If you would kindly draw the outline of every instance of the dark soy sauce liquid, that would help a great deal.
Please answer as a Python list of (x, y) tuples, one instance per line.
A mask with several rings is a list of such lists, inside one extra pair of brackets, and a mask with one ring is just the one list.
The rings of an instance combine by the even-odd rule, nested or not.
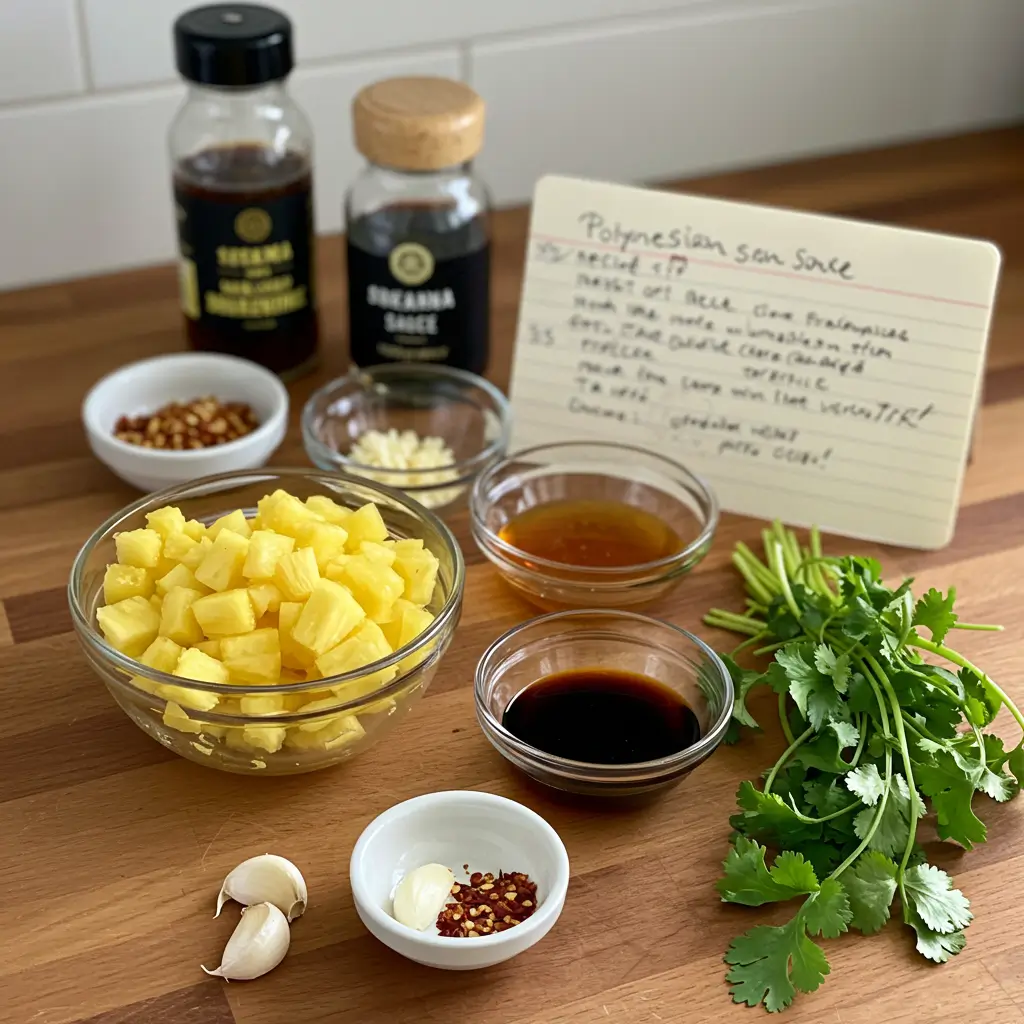
[(510, 701), (502, 716), (502, 725), (519, 740), (547, 753), (572, 760), (597, 764), (629, 764), (659, 759), (682, 751), (701, 739), (698, 717), (677, 692), (648, 676), (619, 670), (592, 668), (555, 672), (527, 686)]

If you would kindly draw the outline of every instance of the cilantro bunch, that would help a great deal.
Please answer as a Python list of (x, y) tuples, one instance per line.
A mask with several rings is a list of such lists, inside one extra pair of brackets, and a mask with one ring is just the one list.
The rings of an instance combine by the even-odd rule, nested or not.
[[(758, 786), (747, 780), (739, 786), (732, 842), (717, 888), (723, 901), (752, 906), (803, 899), (793, 919), (781, 927), (757, 926), (734, 940), (725, 957), (733, 1000), (776, 1012), (790, 1005), (797, 991), (814, 992), (830, 971), (825, 954), (813, 937), (835, 938), (852, 927), (868, 935), (879, 931), (889, 918), (897, 895), (903, 922), (916, 932), (916, 949), (931, 961), (944, 962), (964, 948), (964, 929), (972, 919), (968, 901), (945, 872), (927, 862), (917, 841), (918, 825), (931, 807), (939, 838), (970, 848), (986, 839), (986, 827), (974, 809), (976, 793), (1003, 802), (1016, 795), (1024, 778), (1024, 749), (1020, 743), (1008, 752), (999, 738), (984, 731), (1004, 706), (1024, 730), (1024, 717), (1002, 689), (980, 669), (943, 642), (951, 629), (1001, 629), (958, 622), (953, 589), (946, 596), (933, 589), (915, 601), (909, 579), (893, 590), (883, 584), (880, 564), (869, 557), (823, 557), (818, 531), (811, 530), (808, 547), (801, 548), (794, 534), (777, 523), (763, 532), (764, 561), (740, 542), (731, 559), (745, 580), (748, 597), (745, 615), (712, 609), (705, 623), (749, 636), (739, 647), (774, 656), (766, 671), (747, 671), (726, 657), (737, 690), (729, 739), (735, 742), (742, 727), (759, 728), (746, 704), (750, 693), (761, 687), (775, 692), (786, 748)], [(924, 654), (940, 657), (946, 667), (925, 662)]]

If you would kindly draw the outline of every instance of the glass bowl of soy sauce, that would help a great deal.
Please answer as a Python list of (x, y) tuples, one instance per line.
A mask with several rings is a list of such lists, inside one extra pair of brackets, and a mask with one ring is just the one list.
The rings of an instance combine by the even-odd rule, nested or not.
[(478, 721), (486, 737), (506, 760), (539, 783), (578, 796), (637, 797), (675, 785), (713, 753), (725, 735), (733, 708), (734, 688), (728, 669), (715, 652), (698, 637), (670, 623), (626, 610), (586, 609), (549, 613), (521, 623), (497, 639), (482, 656), (475, 674), (475, 704)]

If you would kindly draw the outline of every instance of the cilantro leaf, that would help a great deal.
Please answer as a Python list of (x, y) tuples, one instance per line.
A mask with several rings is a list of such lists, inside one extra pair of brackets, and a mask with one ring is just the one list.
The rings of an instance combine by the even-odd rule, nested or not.
[(848, 789), (855, 794), (869, 807), (876, 804), (885, 790), (885, 782), (879, 773), (876, 765), (870, 763), (859, 767), (846, 774), (844, 781)]
[[(829, 715), (839, 715), (842, 704), (840, 693), (831, 677), (818, 670), (814, 662), (817, 655), (809, 643), (782, 649), (776, 652), (775, 661), (785, 672), (789, 680), (789, 691), (800, 712), (815, 729), (819, 731)], [(846, 683), (845, 678), (843, 684), (845, 690)]]
[(792, 921), (780, 927), (760, 926), (754, 927), (733, 941), (724, 959), (731, 967), (727, 975), (734, 1002), (754, 1006), (763, 1002), (768, 1012), (778, 1012), (791, 1004), (797, 989), (808, 994), (819, 987), (830, 970), (824, 951), (807, 936), (802, 911)]
[(928, 928), (941, 934), (947, 934), (965, 928), (973, 918), (969, 902), (960, 890), (952, 888), (952, 881), (947, 873), (932, 865), (926, 863), (908, 867), (904, 874), (904, 890), (912, 908)]
[(1024, 786), (1024, 741), (1009, 753), (1007, 760), (1007, 764), (1019, 785)]
[(931, 761), (914, 765), (915, 781), (930, 799), (937, 818), (937, 833), (941, 839), (952, 839), (967, 849), (986, 840), (987, 832), (986, 826), (974, 813), (972, 805), (975, 788), (974, 782), (957, 763), (952, 754), (947, 748), (933, 755)]
[(850, 796), (840, 788), (836, 779), (823, 776), (814, 780), (804, 783), (804, 792), (807, 802), (817, 815), (823, 817), (838, 811), (850, 803)]
[(849, 722), (834, 716), (829, 719), (829, 726), (835, 734), (840, 749), (845, 749), (856, 745), (860, 738), (860, 733), (856, 726)]
[(859, 857), (852, 867), (842, 876), (849, 899), (852, 925), (865, 934), (875, 934), (889, 920), (891, 904), (897, 888), (897, 865), (892, 859), (877, 851), (867, 851)]
[(740, 784), (736, 798), (740, 812), (730, 817), (730, 823), (737, 832), (747, 837), (768, 841), (775, 845), (786, 847), (797, 846), (803, 841), (821, 838), (821, 825), (801, 822), (790, 805), (785, 802), (775, 793), (766, 794), (759, 790), (748, 780)]
[(812, 936), (819, 935), (825, 938), (836, 938), (846, 930), (853, 917), (847, 892), (837, 879), (827, 878), (822, 882), (818, 891), (810, 895), (804, 905), (805, 918), (808, 931)]
[[(997, 802), (1005, 802), (1014, 795), (1018, 787), (1012, 778), (993, 771), (987, 764), (982, 764), (980, 757), (976, 759), (967, 756), (958, 749), (951, 747), (948, 752), (957, 766), (976, 790), (984, 793)], [(989, 741), (996, 739), (995, 737), (988, 737)], [(997, 760), (996, 767), (1001, 767)], [(976, 746), (972, 749), (977, 750)]]
[(958, 677), (963, 687), (968, 704), (967, 717), (975, 725), (982, 728), (994, 721), (1004, 701), (987, 678), (982, 678), (966, 669), (962, 669)]
[(951, 587), (946, 597), (941, 592), (934, 588), (929, 589), (925, 595), (918, 600), (914, 608), (913, 625), (927, 627), (930, 631), (934, 643), (941, 644), (949, 630), (953, 628), (959, 618), (953, 609), (956, 597), (955, 588)]
[[(910, 835), (911, 800), (913, 800), (919, 818), (925, 814), (924, 804), (916, 790), (912, 793), (901, 773), (894, 773), (889, 788), (888, 797), (879, 822), (871, 837), (868, 848), (892, 856), (903, 852)], [(877, 808), (869, 806), (855, 816), (854, 825), (857, 836), (862, 840), (866, 837), (878, 812)]]
[(845, 773), (851, 766), (841, 758), (839, 740), (834, 731), (829, 730), (821, 733), (814, 739), (807, 742), (800, 746), (793, 758), (794, 762), (810, 768), (836, 775)]
[(819, 672), (831, 678), (835, 689), (842, 694), (846, 692), (851, 673), (849, 656), (845, 653), (837, 656), (827, 644), (821, 643), (814, 650), (814, 664)]
[(765, 903), (783, 901), (818, 890), (818, 880), (812, 868), (800, 854), (786, 851), (779, 856), (770, 870), (765, 863), (766, 849), (758, 843), (739, 836), (723, 862), (724, 875), (715, 885), (723, 901), (758, 907)]
[(761, 680), (761, 674), (742, 669), (730, 656), (722, 655), (722, 659), (732, 679), (735, 695), (732, 713), (732, 718), (741, 725), (754, 729), (761, 728), (747, 708), (746, 699), (750, 692)]
[(907, 917), (907, 921), (915, 931), (917, 936), (916, 945), (917, 951), (927, 958), (937, 963), (945, 963), (953, 956), (961, 952), (966, 944), (966, 940), (962, 930), (943, 934), (936, 932), (927, 926), (916, 911), (910, 910)]

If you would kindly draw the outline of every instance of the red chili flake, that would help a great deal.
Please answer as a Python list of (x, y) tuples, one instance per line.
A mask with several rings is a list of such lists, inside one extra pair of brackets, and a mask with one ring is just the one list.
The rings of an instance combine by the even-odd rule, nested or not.
[(440, 935), (448, 937), (476, 937), (502, 931), (517, 925), (531, 916), (537, 909), (537, 886), (525, 873), (517, 872), (506, 873), (499, 870), (498, 874), (475, 872), (471, 875), (469, 883), (454, 883), (451, 892), (452, 900), (441, 911), (436, 922)]

